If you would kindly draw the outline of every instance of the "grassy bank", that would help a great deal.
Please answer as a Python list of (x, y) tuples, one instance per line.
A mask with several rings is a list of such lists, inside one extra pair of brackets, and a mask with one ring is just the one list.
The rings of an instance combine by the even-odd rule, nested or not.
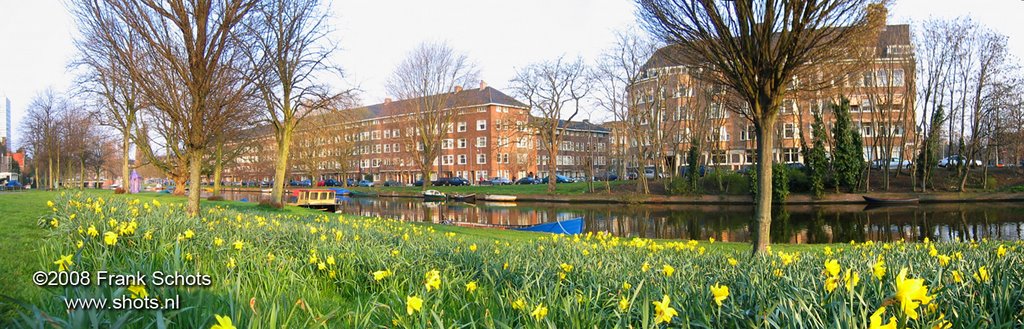
[[(548, 184), (529, 184), (527, 185), (474, 186), (433, 186), (429, 188), (449, 193), (504, 194), (512, 195), (535, 194), (537, 195), (548, 194)], [(556, 189), (553, 194), (560, 195), (577, 195), (590, 193), (590, 184), (585, 182), (580, 182), (576, 183), (568, 183), (556, 184)], [(392, 192), (413, 194), (417, 194), (422, 191), (422, 187), (411, 186), (391, 187), (376, 186), (371, 188), (361, 187), (349, 187), (350, 190), (385, 192)], [(613, 192), (621, 192), (622, 188), (627, 185), (631, 191), (636, 182), (632, 181), (613, 181), (609, 183)], [(594, 189), (594, 193), (607, 193), (607, 188), (605, 182), (595, 182), (593, 185)]]
[[(570, 237), (397, 222), (294, 210), (271, 212), (246, 203), (208, 203), (199, 219), (183, 217), (181, 199), (168, 196), (59, 195), (37, 192), (16, 205), (44, 213), (43, 227), (30, 225), (25, 231), (37, 234), (21, 245), (4, 246), (21, 257), (6, 259), (2, 267), (26, 262), (26, 273), (38, 270), (107, 270), (124, 273), (160, 271), (210, 275), (210, 285), (185, 287), (148, 285), (140, 287), (98, 285), (39, 289), (40, 298), (25, 297), (40, 313), (5, 319), (20, 327), (34, 321), (59, 325), (208, 327), (225, 317), (238, 327), (540, 327), (583, 328), (684, 326), (689, 327), (868, 327), (873, 320), (898, 323), (900, 327), (926, 328), (947, 323), (955, 327), (1014, 327), (1024, 320), (1021, 290), (1024, 276), (1024, 246), (1019, 242), (901, 243), (863, 243), (820, 246), (776, 246), (769, 256), (749, 257), (747, 245), (704, 241), (662, 241), (616, 238), (600, 234)], [(138, 299), (180, 296), (182, 309), (141, 311), (87, 310), (67, 311), (63, 298)], [(27, 277), (10, 281), (13, 285), (32, 286)]]

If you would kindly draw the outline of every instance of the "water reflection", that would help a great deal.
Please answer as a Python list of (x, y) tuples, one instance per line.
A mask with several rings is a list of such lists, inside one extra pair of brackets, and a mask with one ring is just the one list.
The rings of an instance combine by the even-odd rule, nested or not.
[[(616, 236), (675, 239), (707, 239), (713, 237), (719, 241), (749, 242), (753, 236), (750, 227), (754, 207), (738, 205), (641, 205), (541, 203), (502, 203), (480, 202), (476, 204), (448, 202), (426, 202), (413, 198), (344, 198), (339, 209), (344, 213), (368, 216), (382, 216), (408, 221), (426, 221), (438, 223), (445, 220), (500, 225), (530, 225), (583, 216), (585, 220), (585, 232), (607, 231)], [(803, 243), (828, 243), (871, 240), (876, 241), (921, 240), (925, 237), (940, 241), (980, 239), (1020, 240), (1024, 235), (1024, 203), (1000, 203), (934, 204), (874, 208), (861, 205), (806, 205), (777, 207), (773, 215), (771, 238), (772, 242)], [(252, 194), (237, 193), (226, 195), (232, 199), (259, 199)]]

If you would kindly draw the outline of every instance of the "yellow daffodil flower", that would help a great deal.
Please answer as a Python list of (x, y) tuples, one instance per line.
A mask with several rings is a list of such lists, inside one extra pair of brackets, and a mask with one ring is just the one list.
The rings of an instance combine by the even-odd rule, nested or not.
[(675, 309), (670, 306), (670, 299), (668, 295), (663, 295), (663, 299), (660, 301), (654, 301), (653, 304), (655, 307), (655, 324), (666, 323), (671, 323), (672, 318), (676, 315), (678, 315), (678, 313)]
[(879, 260), (872, 266), (872, 270), (873, 274), (876, 278), (880, 280), (885, 276), (886, 270), (885, 263), (883, 260)]
[[(217, 323), (209, 329), (236, 329), (232, 322), (232, 319), (228, 316), (215, 315)], [(153, 202), (158, 204), (156, 200)]]
[(389, 270), (379, 270), (381, 271), (376, 271), (372, 273), (373, 276), (375, 281), (380, 281), (392, 275), (392, 272)]
[(882, 314), (884, 314), (886, 310), (885, 306), (878, 309), (871, 315), (870, 320), (869, 329), (897, 329), (897, 323), (895, 316), (890, 317), (888, 323), (882, 325)]
[(144, 285), (130, 285), (127, 290), (131, 293), (131, 298), (144, 298), (148, 297), (148, 293)]
[(665, 264), (663, 267), (662, 271), (666, 277), (671, 277), (675, 270), (671, 265)]
[(466, 283), (465, 287), (467, 292), (472, 293), (478, 288), (477, 282), (476, 281), (473, 281)]
[(71, 266), (74, 264), (72, 260), (73, 255), (65, 255), (58, 258), (58, 260), (54, 262), (54, 264), (59, 266), (59, 271), (65, 271)]
[(108, 245), (112, 245), (110, 246), (116, 245), (118, 239), (118, 235), (117, 234), (113, 232), (108, 231), (104, 233), (104, 242)]
[(831, 259), (827, 260), (826, 260), (824, 264), (826, 272), (830, 277), (834, 277), (839, 275), (841, 268), (837, 260)]
[(439, 272), (438, 270), (431, 270), (425, 274), (425, 286), (428, 292), (435, 289), (439, 289), (441, 282)]
[(511, 305), (513, 309), (520, 310), (524, 310), (526, 306), (526, 301), (522, 298), (516, 299), (518, 300), (513, 301)]
[(918, 319), (917, 307), (922, 304), (927, 304), (931, 301), (931, 297), (927, 295), (927, 291), (928, 287), (923, 284), (924, 279), (906, 279), (907, 269), (903, 268), (898, 275), (896, 281), (897, 290), (896, 293), (896, 299), (900, 304), (902, 311), (910, 318), (915, 320)]
[(981, 266), (978, 270), (974, 275), (975, 280), (982, 282), (986, 282), (990, 280), (992, 278), (991, 277), (985, 266)]
[(624, 296), (622, 296), (619, 301), (618, 304), (620, 310), (622, 311), (626, 311), (629, 307), (630, 304), (628, 299)]
[(417, 296), (407, 296), (406, 302), (407, 310), (407, 315), (412, 315), (413, 313), (421, 310), (423, 302), (423, 300)]
[(720, 307), (722, 306), (722, 302), (729, 296), (729, 290), (728, 286), (720, 285), (717, 283), (709, 288), (713, 296), (715, 303)]
[(535, 318), (535, 320), (542, 320), (548, 313), (548, 308), (542, 304), (538, 304), (535, 308), (530, 314), (531, 316)]

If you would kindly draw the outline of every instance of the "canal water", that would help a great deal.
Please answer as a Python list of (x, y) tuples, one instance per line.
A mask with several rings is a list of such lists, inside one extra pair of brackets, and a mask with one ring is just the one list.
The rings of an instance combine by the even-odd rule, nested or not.
[[(690, 239), (747, 242), (751, 240), (751, 221), (754, 207), (746, 205), (657, 205), (579, 204), (528, 202), (500, 203), (479, 201), (475, 204), (455, 202), (428, 202), (415, 198), (382, 197), (378, 198), (343, 198), (338, 210), (345, 214), (386, 217), (408, 221), (422, 221), (438, 223), (447, 220), (451, 221), (503, 225), (530, 225), (580, 217), (584, 218), (584, 231), (589, 232), (609, 232), (616, 236), (673, 239)], [(771, 241), (793, 243), (834, 243), (854, 241), (892, 241), (899, 240), (918, 241), (927, 237), (934, 241), (968, 240), (972, 239), (1017, 240), (1024, 238), (1024, 204), (1017, 202), (995, 202), (991, 203), (929, 204), (878, 207), (860, 204), (842, 205), (804, 205), (776, 206), (773, 215)], [(245, 192), (228, 192), (225, 197), (231, 199), (259, 200), (259, 193)]]

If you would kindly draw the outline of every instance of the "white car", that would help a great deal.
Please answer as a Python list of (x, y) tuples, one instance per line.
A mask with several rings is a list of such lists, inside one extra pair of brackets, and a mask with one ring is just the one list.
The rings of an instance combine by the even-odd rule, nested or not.
[(939, 160), (938, 165), (940, 167), (955, 166), (959, 166), (961, 163), (961, 161), (964, 161), (972, 166), (981, 166), (982, 164), (980, 160), (975, 160), (965, 161), (961, 156), (957, 155), (953, 155)]
[(872, 162), (871, 167), (874, 169), (882, 169), (884, 165), (891, 169), (897, 169), (901, 167), (904, 168), (909, 168), (912, 164), (910, 160), (902, 160), (898, 158), (892, 158), (888, 159), (878, 159)]

